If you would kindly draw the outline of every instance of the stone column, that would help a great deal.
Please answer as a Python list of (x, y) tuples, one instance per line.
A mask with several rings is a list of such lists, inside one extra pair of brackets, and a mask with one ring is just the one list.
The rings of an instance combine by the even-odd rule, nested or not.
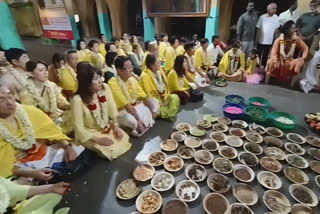
[(97, 9), (98, 13), (99, 24), (100, 28), (100, 33), (105, 35), (107, 37), (108, 41), (110, 41), (112, 36), (112, 30), (111, 21), (109, 16), (110, 16), (108, 9), (107, 4), (105, 0), (96, 0)]
[(143, 1), (143, 14), (144, 32), (144, 40), (147, 41), (152, 41), (154, 40), (155, 30), (155, 24), (154, 17), (148, 17), (147, 14), (147, 10), (145, 1)]
[(74, 36), (74, 40), (71, 41), (72, 45), (72, 47), (76, 48), (77, 39), (78, 40), (80, 39), (80, 35), (74, 16), (74, 11), (73, 4), (72, 0), (65, 0), (65, 5), (66, 13), (68, 14), (70, 21), (70, 22)]
[(109, 8), (110, 14), (111, 15), (112, 31), (113, 35), (120, 38), (121, 36), (124, 32), (128, 32), (128, 0), (104, 0), (106, 1)]
[(205, 37), (209, 39), (210, 43), (213, 35), (217, 35), (219, 31), (220, 10), (220, 0), (212, 0), (211, 6), (210, 13), (209, 17), (206, 20), (206, 24)]
[(10, 10), (6, 1), (4, 0), (0, 0), (0, 27), (1, 25), (0, 41), (1, 47), (5, 49), (14, 48), (19, 48), (23, 49), (24, 47), (20, 37), (17, 32), (16, 28), (15, 21)]

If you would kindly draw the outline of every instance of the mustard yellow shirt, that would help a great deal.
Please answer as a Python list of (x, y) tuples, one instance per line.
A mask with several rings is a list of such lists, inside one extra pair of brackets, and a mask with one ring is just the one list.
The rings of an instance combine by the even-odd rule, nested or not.
[(89, 49), (85, 49), (83, 50), (78, 50), (77, 53), (78, 53), (79, 59), (80, 62), (84, 61), (85, 56), (91, 51)]
[(117, 50), (118, 56), (127, 56), (125, 52), (122, 48), (118, 48)]
[(147, 56), (151, 53), (148, 51), (146, 51), (144, 56), (142, 66), (142, 70), (145, 70), (146, 68), (146, 60)]
[[(130, 100), (128, 100), (123, 91), (116, 77), (114, 77), (109, 80), (108, 84), (110, 87), (118, 109), (124, 108), (126, 105), (130, 104)], [(137, 99), (137, 101), (141, 101), (147, 97), (146, 93), (143, 90), (137, 81), (134, 77), (130, 77), (125, 83), (127, 89), (130, 97), (136, 97)]]
[(201, 68), (203, 66), (208, 66), (209, 68), (213, 68), (213, 64), (212, 60), (207, 51), (203, 51), (202, 47), (198, 48), (195, 52), (195, 65), (199, 68)]
[(61, 73), (61, 87), (65, 90), (73, 91), (75, 93), (78, 89), (78, 82), (76, 72), (74, 71), (72, 67), (67, 64), (62, 70)]
[[(233, 54), (230, 52), (234, 50), (232, 49), (225, 53), (225, 54), (222, 59), (219, 65), (219, 72), (226, 73), (228, 73), (229, 69), (230, 61), (230, 54)], [(238, 50), (239, 51), (240, 61), (238, 66), (243, 72), (245, 69), (245, 55), (242, 51)]]
[(165, 65), (164, 70), (167, 72), (171, 71), (174, 67), (175, 57), (176, 59), (176, 53), (173, 47), (171, 46), (169, 47), (167, 47), (165, 55)]
[(176, 50), (176, 55), (179, 56), (180, 55), (184, 55), (185, 54), (185, 50), (183, 45), (179, 45)]
[(119, 43), (120, 48), (124, 51), (126, 55), (129, 55), (130, 52), (132, 52), (132, 47), (129, 41), (127, 40), (128, 41), (122, 40), (120, 40), (120, 45)]
[[(172, 93), (178, 91), (186, 91), (190, 89), (190, 85), (189, 82), (184, 76), (179, 78), (175, 70), (171, 70), (169, 73), (168, 78), (168, 84), (169, 92)], [(180, 83), (183, 83), (183, 86), (181, 86), (182, 84)]]
[(85, 56), (86, 57), (82, 60), (85, 61), (89, 62), (91, 63), (97, 67), (97, 68), (101, 70), (105, 68), (106, 64), (105, 63), (105, 59), (101, 53), (95, 53), (91, 51)]
[(99, 46), (100, 53), (101, 53), (103, 57), (105, 57), (107, 53), (106, 49), (105, 48), (105, 44), (104, 43), (100, 43)]
[(167, 49), (168, 45), (166, 42), (160, 42), (159, 47), (159, 56), (161, 60), (165, 60), (165, 53)]

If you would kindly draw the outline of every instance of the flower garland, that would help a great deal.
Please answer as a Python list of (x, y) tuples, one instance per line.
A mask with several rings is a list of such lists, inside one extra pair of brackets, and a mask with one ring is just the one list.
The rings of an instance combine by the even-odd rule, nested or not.
[(296, 45), (297, 34), (295, 32), (293, 36), (292, 35), (293, 41), (293, 43), (292, 43), (289, 51), (286, 55), (285, 50), (285, 45), (284, 34), (281, 34), (280, 37), (280, 55), (282, 56), (283, 60), (285, 60), (291, 57), (293, 57), (294, 53), (295, 53)]
[(27, 83), (26, 81), (18, 71), (12, 68), (12, 69), (9, 70), (9, 72), (13, 77), (20, 85), (21, 87), (25, 87)]
[(163, 94), (165, 91), (165, 84), (162, 77), (161, 72), (159, 69), (158, 71), (154, 72), (156, 73), (152, 72), (152, 76), (156, 84), (158, 90), (160, 94)]
[(185, 83), (183, 77), (178, 77), (179, 86), (183, 88), (185, 87)]
[(207, 50), (204, 51), (202, 48), (202, 56), (203, 62), (203, 66), (208, 66), (210, 61), (210, 60)]
[[(124, 94), (127, 100), (132, 104), (136, 103), (137, 97), (137, 91), (136, 87), (135, 82), (130, 80), (130, 77), (127, 81), (130, 86), (131, 84), (131, 87), (133, 91), (133, 96), (131, 96), (128, 90), (128, 86), (126, 84), (121, 78), (119, 75), (115, 77), (117, 78), (115, 79), (117, 79), (122, 91)], [(131, 79), (134, 80), (134, 78)]]
[(192, 56), (187, 55), (189, 54), (185, 54), (186, 58), (187, 58), (187, 62), (189, 66), (189, 70), (193, 73), (196, 72), (195, 68), (195, 64), (194, 57)]
[(48, 97), (48, 102), (45, 101), (44, 98), (36, 87), (32, 79), (29, 79), (27, 83), (26, 88), (32, 97), (35, 102), (37, 107), (38, 107), (42, 110), (47, 113), (53, 113), (57, 111), (57, 102), (56, 97), (52, 88), (53, 87), (50, 87), (49, 83), (47, 80), (44, 84), (44, 90), (46, 94)]
[(88, 109), (92, 112), (93, 116), (95, 119), (99, 127), (103, 129), (107, 127), (108, 127), (109, 118), (108, 117), (108, 105), (105, 90), (102, 90), (97, 93), (97, 94), (99, 102), (100, 112), (100, 114), (98, 113), (96, 104), (94, 104), (88, 105)]
[(231, 74), (235, 73), (237, 71), (240, 59), (240, 55), (241, 53), (239, 49), (235, 54), (233, 51), (233, 50), (229, 52), (229, 56), (230, 64), (229, 66)]
[(26, 139), (20, 139), (20, 138), (13, 135), (4, 124), (0, 122), (0, 136), (4, 138), (6, 142), (10, 143), (11, 144), (16, 148), (18, 149), (27, 150), (31, 149), (36, 142), (36, 138), (35, 137), (33, 128), (30, 119), (29, 119), (27, 114), (20, 104), (16, 104), (16, 110), (15, 115), (17, 120), (21, 122), (25, 138)]
[[(4, 213), (8, 210), (7, 209), (9, 206), (10, 197), (8, 192), (4, 185), (0, 184), (0, 203), (1, 201), (0, 206), (0, 213)], [(5, 178), (0, 178), (3, 179)]]

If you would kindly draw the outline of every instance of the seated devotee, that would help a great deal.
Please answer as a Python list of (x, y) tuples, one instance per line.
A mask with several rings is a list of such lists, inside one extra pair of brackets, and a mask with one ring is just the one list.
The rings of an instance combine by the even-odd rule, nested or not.
[(44, 62), (40, 61), (35, 62), (30, 60), (26, 65), (27, 72), (30, 72), (30, 76), (27, 81), (26, 87), (24, 89), (21, 93), (21, 103), (27, 105), (32, 105), (38, 108), (44, 112), (53, 120), (58, 124), (60, 124), (65, 134), (68, 134), (72, 132), (73, 128), (70, 120), (71, 118), (70, 111), (66, 111), (70, 109), (70, 104), (62, 94), (60, 88), (54, 83), (48, 80), (48, 73), (47, 66)]
[[(135, 43), (137, 46), (138, 44), (139, 48), (138, 58), (141, 64), (142, 65), (144, 57), (144, 52), (141, 46), (140, 45), (139, 41), (137, 37), (138, 36), (135, 36), (133, 35), (130, 40), (132, 46), (132, 48)], [(138, 53), (135, 50), (135, 48), (133, 48), (133, 52)], [(145, 48), (145, 50), (148, 50), (148, 48)]]
[(178, 95), (180, 99), (180, 101), (182, 105), (186, 104), (189, 100), (193, 102), (195, 102), (199, 101), (203, 99), (203, 93), (198, 91), (199, 90), (193, 91), (192, 90), (192, 86), (185, 76), (187, 67), (188, 67), (187, 60), (187, 58), (183, 55), (181, 55), (176, 57), (174, 65), (174, 70), (169, 71), (168, 80), (168, 85), (169, 93)]
[(148, 97), (157, 99), (160, 105), (160, 114), (159, 116), (163, 119), (173, 120), (176, 116), (179, 110), (180, 102), (179, 97), (175, 94), (170, 94), (168, 88), (167, 82), (167, 78), (165, 74), (161, 68), (161, 63), (160, 58), (152, 54), (149, 54), (146, 59), (146, 68), (143, 72), (141, 76), (140, 84), (143, 90), (144, 90)]
[(265, 74), (264, 67), (260, 65), (260, 59), (258, 53), (259, 52), (255, 49), (252, 49), (247, 60), (246, 65), (246, 69), (244, 73), (243, 81), (248, 83), (251, 84), (259, 84), (264, 80)]
[(195, 64), (198, 70), (202, 69), (202, 72), (206, 73), (209, 79), (213, 79), (217, 74), (218, 70), (213, 64), (212, 59), (209, 54), (207, 50), (207, 49), (209, 45), (209, 41), (207, 38), (203, 38), (200, 42), (201, 47), (197, 49), (196, 48), (195, 57)]
[(129, 40), (129, 37), (127, 33), (124, 33), (121, 38), (120, 43), (119, 45), (121, 49), (123, 49), (126, 55), (128, 55), (131, 51), (132, 53), (132, 48), (131, 44)]
[(159, 34), (155, 34), (154, 37), (155, 40), (153, 41), (156, 41), (159, 46), (160, 44), (160, 35)]
[(232, 49), (227, 52), (226, 52), (221, 61), (219, 67), (219, 73), (218, 75), (219, 77), (229, 81), (239, 82), (243, 80), (243, 73), (245, 70), (245, 55), (240, 49), (240, 43), (237, 41), (235, 41), (232, 46)]
[(174, 62), (177, 55), (176, 52), (176, 48), (178, 47), (179, 43), (179, 41), (176, 36), (171, 36), (169, 40), (170, 46), (167, 47), (165, 54), (165, 65), (164, 70), (166, 73), (167, 75), (174, 67)]
[(158, 115), (159, 111), (159, 104), (156, 99), (149, 99), (143, 90), (134, 77), (132, 77), (133, 67), (129, 57), (117, 57), (115, 60), (115, 66), (117, 70), (118, 75), (109, 80), (108, 84), (110, 87), (114, 98), (118, 108), (119, 112), (118, 120), (121, 127), (128, 128), (131, 135), (136, 136), (140, 136), (144, 133), (155, 123), (154, 120)]
[[(312, 60), (306, 63), (303, 69), (304, 78), (300, 81), (300, 87), (305, 93), (309, 93), (311, 91), (320, 91), (320, 47), (315, 53)], [(320, 40), (319, 42), (319, 47), (320, 45)]]
[(103, 73), (105, 83), (109, 83), (107, 82), (113, 77), (117, 75), (117, 71), (114, 64), (114, 61), (117, 56), (117, 52), (108, 51), (106, 57), (106, 67), (104, 75)]
[(146, 68), (146, 63), (145, 65), (146, 58), (149, 54), (153, 54), (154, 55), (159, 56), (159, 47), (156, 41), (152, 42), (148, 42), (148, 43), (146, 42), (147, 45), (145, 46), (148, 48), (146, 52), (145, 53), (142, 65), (142, 70), (145, 70)]
[(140, 46), (136, 44), (134, 44), (132, 45), (133, 51), (128, 54), (128, 55), (130, 58), (133, 64), (134, 68), (134, 73), (138, 75), (139, 76), (141, 75), (142, 69), (142, 64), (143, 58), (141, 62), (141, 59), (138, 57), (142, 56), (139, 54), (142, 52), (144, 51), (142, 51)]
[(99, 46), (99, 42), (96, 40), (91, 40), (88, 44), (89, 50), (90, 50), (88, 54), (84, 57), (83, 61), (86, 61), (91, 63), (96, 66), (99, 70), (105, 69), (105, 60), (104, 56), (100, 53)]
[(12, 66), (6, 73), (1, 75), (1, 78), (7, 79), (5, 80), (10, 83), (12, 88), (13, 88), (15, 94), (15, 98), (17, 101), (21, 99), (20, 98), (19, 94), (21, 91), (26, 85), (26, 81), (28, 77), (28, 73), (26, 71), (26, 64), (29, 60), (29, 57), (25, 51), (21, 49), (15, 48), (11, 48), (5, 51), (5, 57), (6, 59)]
[[(264, 82), (269, 83), (270, 78), (274, 78), (284, 84), (288, 84), (293, 83), (293, 78), (295, 75), (300, 73), (303, 67), (305, 59), (307, 58), (309, 49), (307, 45), (303, 41), (296, 33), (296, 29), (294, 21), (290, 21), (286, 22), (283, 26), (281, 30), (282, 33), (279, 38), (276, 39), (273, 45), (270, 57), (268, 61), (266, 69), (267, 72), (266, 81)], [(297, 48), (299, 48), (302, 52), (302, 56), (297, 58), (293, 58)]]
[(163, 32), (160, 36), (159, 51), (159, 56), (161, 60), (161, 61), (165, 61), (165, 52), (166, 54), (167, 47), (171, 46), (170, 45), (168, 41), (168, 35), (164, 33)]
[(8, 71), (8, 68), (9, 70), (12, 66), (7, 60), (5, 56), (5, 51), (1, 46), (0, 44), (0, 76)]
[(103, 56), (104, 57), (106, 56), (107, 52), (105, 48), (105, 46), (108, 42), (107, 38), (104, 34), (100, 34), (100, 39), (99, 50), (100, 52)]
[(55, 53), (52, 57), (52, 64), (49, 66), (48, 71), (48, 77), (49, 81), (53, 82), (57, 85), (60, 86), (61, 84), (61, 71), (65, 64), (65, 61), (63, 55), (59, 54), (60, 53)]
[[(61, 182), (56, 184), (50, 184), (38, 186), (21, 185), (14, 182), (9, 179), (6, 179), (0, 176), (0, 193), (1, 191), (0, 213), (13, 213), (17, 214), (38, 213), (52, 214), (54, 213), (54, 209), (62, 199), (62, 195), (66, 192), (70, 191), (71, 187), (70, 183)], [(61, 208), (55, 212), (55, 214), (67, 214), (71, 208)]]
[(50, 168), (61, 162), (75, 160), (80, 153), (85, 149), (81, 146), (76, 146), (69, 144), (68, 140), (70, 140), (67, 136), (63, 134), (61, 129), (42, 111), (30, 105), (21, 105), (16, 103), (12, 92), (4, 82), (0, 81), (0, 166), (0, 170), (3, 177), (14, 175), (20, 177), (32, 178), (39, 181), (47, 181), (53, 179), (53, 170)]
[(118, 115), (118, 111), (110, 89), (108, 85), (103, 83), (101, 76), (102, 72), (91, 64), (86, 62), (82, 62), (77, 65), (78, 74), (79, 88), (76, 94), (71, 101), (73, 121), (76, 141), (87, 148), (96, 152), (103, 157), (112, 160), (127, 152), (131, 148), (131, 144), (129, 142), (129, 137), (123, 130), (119, 128), (117, 119)]
[(111, 42), (112, 43), (107, 43), (105, 46), (105, 48), (107, 52), (116, 52), (118, 55), (118, 51), (116, 46), (115, 43)]
[(220, 60), (224, 55), (224, 52), (220, 46), (219, 45), (219, 37), (218, 35), (214, 35), (213, 37), (212, 35), (212, 44), (209, 45), (207, 49), (208, 53), (212, 60), (213, 65), (217, 66), (218, 68)]
[(112, 41), (115, 45), (117, 50), (118, 56), (126, 56), (126, 54), (124, 50), (120, 47), (120, 40), (118, 38), (114, 37), (113, 37)]
[(207, 73), (202, 72), (202, 70), (195, 65), (195, 61), (194, 57), (195, 49), (194, 50), (195, 44), (192, 42), (187, 42), (184, 46), (185, 51), (186, 51), (185, 55), (187, 59), (188, 66), (188, 70), (186, 76), (187, 80), (190, 82), (195, 82), (196, 85), (200, 87), (206, 87), (211, 85), (207, 84), (211, 82), (210, 81), (206, 74)]
[(90, 51), (87, 47), (87, 45), (85, 41), (86, 40), (81, 39), (77, 41), (77, 51), (79, 58), (79, 60), (80, 62), (84, 60), (87, 54), (91, 52)]
[(76, 50), (70, 50), (66, 52), (65, 57), (67, 64), (62, 68), (61, 75), (61, 82), (62, 92), (67, 99), (68, 99), (73, 96), (73, 94), (77, 91), (78, 87), (77, 75), (76, 71), (77, 65), (79, 62), (79, 60), (78, 55)]
[(192, 37), (192, 41), (194, 42), (195, 46), (195, 50), (196, 50), (201, 47), (201, 44), (199, 40), (198, 39), (198, 35), (196, 34), (195, 33)]
[(176, 49), (176, 53), (177, 57), (179, 55), (184, 55), (185, 53), (185, 51), (184, 46), (187, 41), (184, 37), (181, 37), (179, 40), (179, 45)]

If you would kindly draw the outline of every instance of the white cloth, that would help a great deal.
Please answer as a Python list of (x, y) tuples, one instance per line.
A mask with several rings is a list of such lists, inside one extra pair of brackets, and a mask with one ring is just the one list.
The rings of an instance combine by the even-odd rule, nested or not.
[(222, 57), (223, 57), (224, 53), (222, 49), (221, 49), (219, 45), (215, 46), (212, 44), (211, 43), (208, 47), (207, 51), (212, 60), (213, 64), (217, 63), (217, 59), (219, 55)]
[[(57, 145), (50, 145), (52, 146), (47, 146), (47, 151), (46, 155), (42, 158), (42, 160), (35, 161), (31, 161), (26, 163), (19, 163), (15, 165), (22, 167), (27, 167), (35, 169), (45, 168), (48, 167), (52, 167), (54, 163), (57, 163), (62, 162), (65, 160), (65, 156), (64, 149), (60, 148), (59, 149)], [(84, 150), (84, 147), (80, 145), (79, 146), (75, 145), (72, 145), (72, 147), (79, 156)]]
[(317, 64), (319, 64), (320, 62), (320, 50), (318, 50), (315, 54), (313, 58), (313, 59), (306, 63), (305, 64), (303, 70), (303, 74), (306, 76), (300, 82), (300, 86), (302, 90), (306, 93), (307, 93), (313, 90), (315, 86), (319, 85), (320, 72), (319, 71), (317, 68)]
[(259, 44), (268, 45), (272, 45), (274, 38), (274, 34), (277, 28), (279, 28), (280, 24), (279, 23), (279, 17), (276, 15), (270, 16), (267, 14), (263, 14), (265, 15), (261, 15), (259, 19), (256, 27), (260, 29), (260, 31), (258, 37), (258, 42)]
[(279, 22), (280, 26), (282, 26), (287, 22), (291, 20), (295, 22), (297, 21), (296, 17), (292, 16), (294, 15), (294, 11), (292, 14), (290, 11), (291, 10), (288, 10), (284, 12), (279, 15)]
[(195, 80), (194, 80), (197, 84), (198, 85), (201, 87), (208, 87), (208, 84), (206, 83), (206, 79), (200, 75), (201, 74), (196, 73)]
[[(152, 117), (152, 113), (147, 106), (143, 103), (140, 103), (134, 106), (134, 107), (138, 115), (146, 128), (152, 127), (154, 123), (154, 119)], [(135, 130), (137, 129), (138, 125), (137, 121), (135, 117), (129, 113), (124, 109), (125, 110), (121, 110), (118, 115), (118, 122), (121, 127), (125, 127)], [(158, 102), (155, 98), (153, 100), (151, 97), (151, 101), (154, 106), (156, 112), (159, 112), (160, 107)], [(159, 105), (156, 105), (156, 101), (158, 104)]]

